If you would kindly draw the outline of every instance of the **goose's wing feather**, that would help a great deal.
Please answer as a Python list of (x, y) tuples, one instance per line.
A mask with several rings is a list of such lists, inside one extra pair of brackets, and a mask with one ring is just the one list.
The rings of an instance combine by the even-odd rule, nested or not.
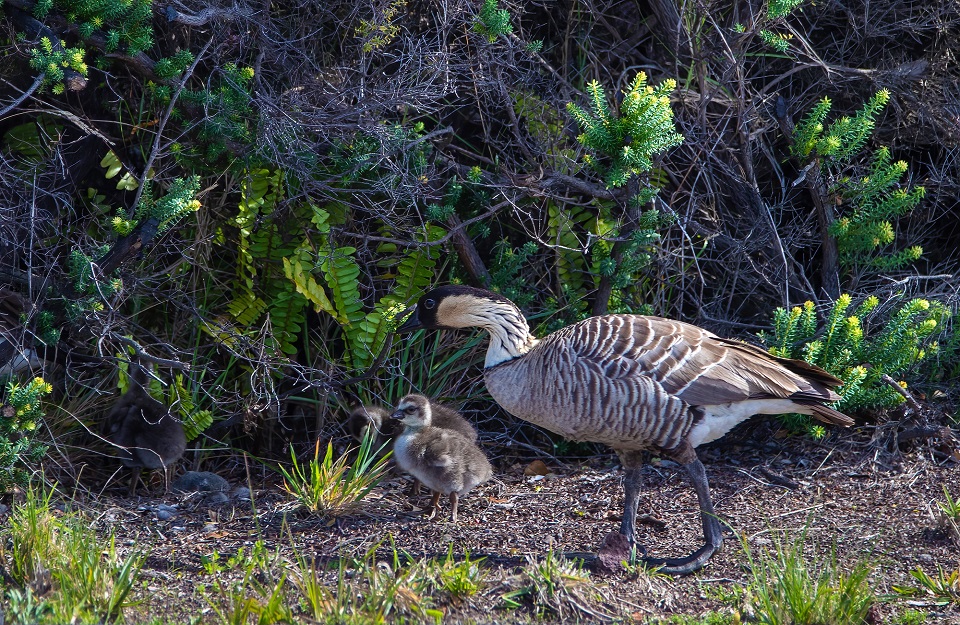
[(839, 398), (828, 388), (840, 382), (811, 365), (778, 359), (760, 349), (744, 343), (722, 339), (703, 329), (682, 322), (655, 317), (630, 315), (610, 315), (592, 318), (565, 328), (549, 336), (544, 342), (556, 342), (556, 348), (566, 351), (571, 367), (589, 369), (592, 375), (600, 374), (609, 381), (641, 377), (653, 380), (667, 393), (691, 405), (719, 404), (762, 398), (783, 398), (833, 401)]

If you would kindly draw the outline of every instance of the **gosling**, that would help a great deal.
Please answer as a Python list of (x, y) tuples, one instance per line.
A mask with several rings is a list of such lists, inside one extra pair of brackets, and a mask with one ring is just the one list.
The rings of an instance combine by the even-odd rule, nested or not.
[(392, 449), (393, 441), (399, 434), (402, 427), (398, 427), (400, 424), (390, 420), (390, 411), (384, 407), (369, 405), (360, 405), (353, 408), (349, 414), (347, 421), (347, 430), (356, 441), (361, 442), (372, 427), (373, 432), (371, 439), (372, 449), (379, 454), (384, 454)]
[(492, 478), (492, 468), (486, 457), (473, 441), (455, 430), (433, 426), (433, 407), (429, 399), (421, 395), (407, 395), (400, 401), (391, 418), (401, 421), (406, 426), (394, 444), (394, 458), (398, 466), (431, 489), (433, 494), (428, 520), (435, 519), (439, 510), (440, 495), (448, 495), (452, 507), (451, 520), (457, 523), (458, 499), (476, 486)]
[(140, 364), (131, 363), (128, 390), (119, 399), (108, 414), (104, 422), (104, 433), (106, 438), (120, 449), (119, 457), (123, 465), (132, 469), (132, 476), (128, 496), (134, 497), (142, 468), (150, 470), (163, 469), (165, 492), (169, 492), (172, 467), (182, 456), (186, 448), (186, 438), (182, 425), (163, 404), (149, 395), (145, 389), (147, 373)]

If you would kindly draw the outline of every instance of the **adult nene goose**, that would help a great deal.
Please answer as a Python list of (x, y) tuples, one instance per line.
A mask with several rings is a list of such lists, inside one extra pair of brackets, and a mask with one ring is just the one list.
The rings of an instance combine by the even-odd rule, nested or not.
[(718, 438), (754, 414), (804, 413), (829, 423), (848, 426), (854, 423), (849, 417), (823, 404), (840, 399), (831, 389), (842, 381), (807, 363), (775, 357), (754, 346), (722, 338), (693, 325), (657, 317), (632, 315), (607, 315), (584, 320), (539, 339), (532, 335), (523, 314), (511, 301), (490, 291), (450, 284), (425, 293), (398, 332), (440, 328), (451, 329), (479, 327), (489, 331), (490, 341), (485, 360), (484, 381), (492, 397), (508, 412), (572, 440), (605, 443), (614, 448), (625, 467), (625, 506), (620, 532), (631, 550), (635, 545), (635, 526), (640, 484), (641, 451), (650, 450), (684, 465), (698, 497), (705, 541), (703, 546), (686, 557), (671, 559), (644, 558), (647, 563), (660, 566), (667, 573), (686, 574), (701, 568), (722, 544), (721, 528), (712, 504), (706, 473), (696, 454), (695, 447)]

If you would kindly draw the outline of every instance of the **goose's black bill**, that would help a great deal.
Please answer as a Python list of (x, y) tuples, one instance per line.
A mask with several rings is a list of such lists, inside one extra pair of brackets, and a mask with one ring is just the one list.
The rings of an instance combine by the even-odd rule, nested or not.
[(417, 307), (414, 305), (406, 310), (397, 317), (401, 318), (409, 313), (410, 315), (403, 324), (400, 325), (396, 330), (397, 334), (412, 332), (424, 328), (420, 321), (417, 312)]

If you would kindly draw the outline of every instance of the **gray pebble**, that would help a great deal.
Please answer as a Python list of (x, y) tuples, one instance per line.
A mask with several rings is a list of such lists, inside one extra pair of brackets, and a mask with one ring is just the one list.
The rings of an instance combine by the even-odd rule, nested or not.
[(172, 485), (172, 489), (175, 493), (196, 492), (210, 492), (225, 491), (229, 489), (229, 483), (225, 479), (214, 473), (210, 472), (200, 472), (190, 471), (177, 478)]

